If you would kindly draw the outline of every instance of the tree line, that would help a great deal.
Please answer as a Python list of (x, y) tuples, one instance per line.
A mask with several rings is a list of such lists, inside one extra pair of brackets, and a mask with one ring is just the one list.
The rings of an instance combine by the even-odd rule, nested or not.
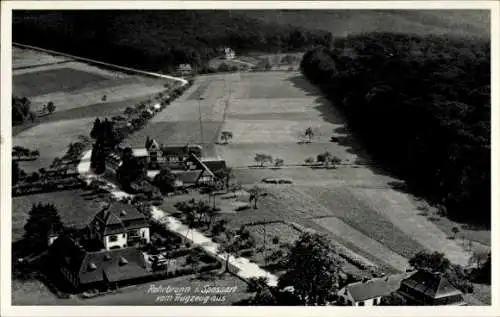
[(349, 125), (376, 161), (394, 174), (404, 179), (409, 190), (428, 199), (441, 209), (442, 213), (456, 220), (486, 224), (490, 224), (490, 124), (491, 112), (490, 89), (490, 42), (472, 38), (466, 39), (384, 33), (372, 33), (334, 39), (332, 49), (319, 47), (306, 53), (301, 63), (301, 71), (313, 84), (317, 85), (330, 100), (344, 112)]
[(332, 37), (329, 32), (307, 30), (299, 27), (285, 26), (264, 22), (225, 10), (180, 10), (122, 11), (104, 10), (80, 11), (20, 11), (13, 12), (13, 40), (25, 44), (36, 45), (46, 48), (126, 66), (156, 71), (172, 72), (179, 64), (188, 63), (198, 70), (205, 68), (209, 59), (223, 54), (222, 48), (229, 46), (239, 53), (251, 51), (272, 52), (300, 51), (318, 45), (329, 45)]

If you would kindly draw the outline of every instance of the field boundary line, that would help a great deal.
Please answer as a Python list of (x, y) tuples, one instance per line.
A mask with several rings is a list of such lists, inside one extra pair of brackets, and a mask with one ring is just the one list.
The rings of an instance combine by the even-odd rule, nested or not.
[(136, 69), (118, 65), (86, 58), (73, 55), (56, 51), (29, 45), (13, 42), (12, 45), (20, 47), (39, 51), (43, 52), (72, 58), (74, 60), (86, 62), (90, 64), (95, 64), (104, 66), (120, 70), (125, 71), (136, 73), (153, 77), (167, 79), (175, 80), (181, 82), (183, 86), (187, 85), (188, 81), (182, 78), (152, 72), (144, 71)]

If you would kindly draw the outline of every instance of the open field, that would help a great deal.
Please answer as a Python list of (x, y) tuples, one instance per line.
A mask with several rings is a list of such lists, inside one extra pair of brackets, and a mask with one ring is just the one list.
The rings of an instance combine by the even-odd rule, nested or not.
[[(230, 222), (231, 227), (258, 220), (279, 220), (292, 221), (328, 234), (331, 238), (383, 267), (401, 271), (405, 269), (407, 259), (420, 250), (427, 249), (443, 252), (456, 263), (466, 264), (469, 256), (457, 241), (448, 239), (448, 235), (426, 218), (419, 216), (416, 202), (409, 195), (392, 190), (392, 183), (398, 180), (364, 164), (370, 161), (345, 127), (343, 117), (309, 84), (299, 74), (292, 72), (264, 72), (260, 73), (242, 73), (239, 81), (233, 81), (229, 105), (226, 110), (224, 124), (221, 129), (233, 131), (233, 138), (228, 145), (215, 145), (216, 152), (233, 166), (236, 179), (243, 184), (258, 183), (273, 194), (262, 200), (258, 210), (247, 210), (224, 215)], [(301, 166), (307, 157), (314, 157), (326, 150), (341, 159), (343, 164), (336, 169), (317, 169)], [(256, 153), (264, 153), (285, 159), (285, 167), (278, 169), (249, 167), (257, 164), (253, 159)], [(281, 177), (293, 179), (294, 185), (262, 185), (261, 180), (266, 177)], [(305, 130), (310, 125), (315, 133), (311, 143), (297, 144)], [(330, 135), (338, 137), (339, 141), (329, 142)], [(365, 197), (366, 192), (374, 197)]]
[(34, 204), (43, 203), (41, 204), (51, 203), (55, 205), (64, 224), (80, 227), (87, 225), (92, 218), (101, 209), (101, 203), (96, 199), (100, 195), (81, 189), (76, 190), (70, 190), (47, 193), (15, 197), (12, 200), (12, 242), (19, 240), (24, 235), (24, 226), (29, 216), (29, 212)]
[[(34, 123), (28, 122), (23, 125), (14, 127), (13, 144), (39, 150), (41, 155), (39, 160), (30, 162), (23, 162), (20, 166), (27, 172), (35, 171), (43, 167), (48, 167), (55, 157), (59, 157), (64, 154), (70, 142), (75, 141), (79, 134), (88, 136), (92, 123), (96, 117), (111, 116), (121, 113), (127, 106), (132, 106), (141, 101), (147, 100), (160, 91), (164, 91), (167, 80), (159, 80), (112, 71), (72, 60), (28, 49), (14, 47), (13, 54), (13, 94), (21, 97), (28, 96), (32, 103), (31, 110), (36, 111), (41, 109), (43, 105), (50, 101), (54, 102), (56, 109), (53, 114), (36, 119)], [(103, 95), (107, 97), (106, 101), (102, 101)], [(59, 63), (62, 59), (65, 63)]]
[[(147, 135), (165, 144), (200, 141), (200, 131), (197, 120), (201, 111), (203, 120), (205, 146), (209, 148), (210, 155), (217, 154), (228, 161), (238, 182), (247, 186), (258, 183), (271, 194), (259, 200), (259, 208), (235, 211), (236, 203), (248, 201), (245, 197), (227, 200), (217, 199), (217, 203), (223, 211), (220, 216), (228, 220), (230, 228), (237, 229), (242, 225), (258, 221), (282, 221), (293, 222), (326, 234), (335, 242), (344, 246), (388, 271), (404, 271), (407, 259), (420, 250), (427, 249), (443, 252), (456, 263), (466, 264), (469, 256), (456, 241), (448, 239), (448, 235), (426, 218), (418, 215), (417, 205), (413, 198), (392, 189), (392, 182), (398, 181), (375, 168), (362, 164), (370, 161), (345, 127), (343, 117), (309, 84), (296, 72), (258, 72), (199, 76), (190, 90), (162, 112), (144, 129), (131, 138), (132, 143), (142, 145)], [(320, 169), (301, 166), (307, 157), (313, 157), (327, 150), (342, 159), (342, 165), (335, 169)], [(256, 163), (253, 159), (256, 153), (264, 153), (285, 159), (285, 167), (278, 169), (253, 167)], [(294, 179), (292, 185), (261, 184), (261, 180), (266, 177), (281, 177)], [(228, 145), (216, 145), (217, 133), (225, 130), (232, 131), (233, 138)], [(312, 127), (315, 134), (310, 143), (297, 144), (308, 125)], [(174, 202), (188, 197), (174, 197), (165, 203), (172, 211)], [(329, 142), (330, 135), (338, 137), (339, 141)], [(197, 100), (201, 95), (204, 100)]]
[[(84, 299), (79, 297), (74, 296), (69, 299), (60, 299), (53, 294), (40, 281), (24, 281), (14, 280), (12, 291), (12, 305), (124, 305), (203, 305), (202, 301), (191, 303), (183, 303), (180, 299), (167, 301), (164, 296), (169, 294), (159, 292), (154, 293), (152, 286), (158, 288), (163, 287), (163, 289), (172, 288), (182, 289), (187, 292), (179, 294), (182, 296), (217, 296), (213, 291), (203, 295), (202, 291), (209, 290), (205, 287), (211, 287), (228, 288), (233, 287), (234, 291), (227, 294), (222, 294), (225, 298), (219, 297), (222, 301), (210, 301), (207, 305), (230, 305), (241, 300), (248, 298), (251, 294), (246, 292), (247, 284), (238, 278), (230, 274), (223, 274), (211, 273), (205, 278), (198, 276), (190, 275), (127, 287), (119, 290), (118, 292), (88, 299)], [(25, 295), (30, 293), (30, 297)], [(35, 297), (31, 294), (37, 294)]]

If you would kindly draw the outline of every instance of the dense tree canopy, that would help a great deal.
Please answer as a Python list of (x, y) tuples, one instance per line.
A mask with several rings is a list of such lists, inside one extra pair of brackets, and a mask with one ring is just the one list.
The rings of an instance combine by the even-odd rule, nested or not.
[(325, 305), (331, 298), (337, 289), (339, 284), (339, 274), (341, 266), (338, 255), (327, 239), (321, 235), (305, 232), (300, 237), (291, 248), (287, 258), (287, 272), (279, 278), (278, 288), (282, 289), (291, 286), (294, 290), (294, 294), (299, 297), (301, 301), (308, 305)]
[(59, 234), (64, 228), (57, 210), (53, 204), (40, 204), (33, 205), (29, 213), (29, 217), (24, 227), (25, 231), (24, 238), (33, 252), (41, 251), (48, 246), (48, 237), (50, 233)]
[(350, 126), (376, 161), (405, 180), (410, 190), (429, 199), (433, 203), (443, 206), (448, 216), (458, 220), (473, 221), (485, 224), (490, 224), (490, 43), (482, 40), (470, 38), (464, 39), (433, 36), (422, 37), (402, 34), (374, 33), (336, 39), (332, 49), (319, 48), (306, 53), (301, 64), (302, 73), (313, 83), (319, 86), (326, 95), (344, 111)]
[(205, 66), (208, 59), (222, 54), (222, 48), (228, 46), (239, 52), (254, 51), (269, 52), (302, 50), (319, 44), (328, 45), (332, 38), (329, 32), (321, 31), (309, 31), (301, 28), (267, 23), (223, 10), (179, 10), (165, 11), (161, 10), (141, 11), (137, 10), (111, 11), (15, 11), (13, 19), (13, 41), (30, 44), (127, 66), (153, 70), (171, 71), (180, 64), (187, 63), (198, 69)]
[(17, 125), (21, 124), (29, 120), (35, 120), (35, 114), (31, 110), (31, 102), (27, 97), (22, 97), (12, 96), (12, 124)]

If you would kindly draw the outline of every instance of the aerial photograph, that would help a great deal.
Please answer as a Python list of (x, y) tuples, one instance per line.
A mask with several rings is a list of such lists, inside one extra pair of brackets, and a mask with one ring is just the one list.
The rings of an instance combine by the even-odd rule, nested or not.
[(20, 306), (492, 306), (491, 233), (491, 38), (489, 10), (332, 9), (186, 10), (12, 10), (12, 143), (11, 214), (11, 305)]

